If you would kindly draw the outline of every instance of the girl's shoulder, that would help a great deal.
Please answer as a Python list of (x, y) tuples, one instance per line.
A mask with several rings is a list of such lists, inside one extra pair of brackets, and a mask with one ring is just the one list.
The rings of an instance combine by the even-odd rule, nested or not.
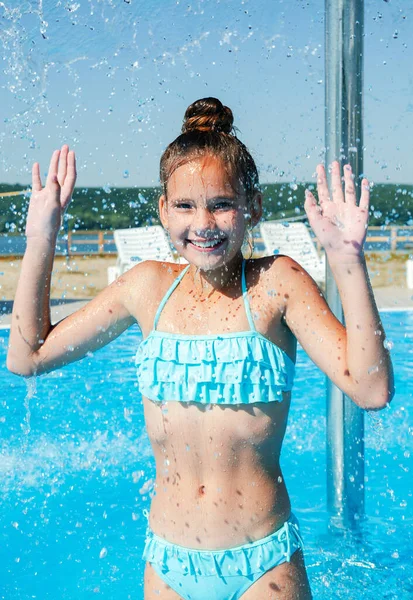
[(271, 280), (282, 277), (284, 280), (288, 274), (291, 269), (296, 272), (300, 270), (305, 272), (303, 268), (292, 258), (286, 255), (279, 254), (246, 260), (246, 267), (247, 279), (251, 279), (253, 283), (258, 284), (260, 281), (263, 285), (268, 277)]
[(185, 267), (182, 265), (161, 261), (147, 260), (139, 263), (119, 277), (117, 281), (118, 285), (123, 285), (125, 290), (124, 295), (127, 299), (127, 304), (129, 309), (141, 327), (146, 323), (148, 316), (152, 314), (154, 307), (158, 306), (163, 297), (169, 288)]
[(308, 275), (307, 271), (295, 260), (291, 256), (280, 254), (272, 255), (248, 260), (247, 263), (251, 265), (249, 269), (262, 272), (267, 271), (276, 273), (287, 270), (292, 270), (296, 273), (297, 272)]
[(277, 254), (260, 258), (248, 260), (246, 269), (247, 277), (247, 288), (254, 287), (261, 291), (269, 293), (269, 290), (273, 290), (275, 286), (281, 292), (282, 287), (282, 295), (288, 300), (294, 297), (300, 297), (308, 292), (316, 290), (320, 293), (321, 291), (318, 285), (310, 275), (298, 262), (288, 255)]
[[(181, 265), (176, 263), (172, 263), (164, 261), (150, 260), (146, 260), (137, 264), (121, 276), (130, 285), (142, 287), (146, 288), (149, 285), (156, 284), (156, 287), (161, 287), (170, 283), (182, 272), (186, 265)], [(151, 292), (155, 291), (152, 287)]]

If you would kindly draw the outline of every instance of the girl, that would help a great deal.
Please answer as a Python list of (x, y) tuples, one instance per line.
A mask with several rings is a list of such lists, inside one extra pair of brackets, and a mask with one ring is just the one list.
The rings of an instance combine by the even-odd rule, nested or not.
[(33, 187), (26, 227), (27, 247), (14, 303), (7, 368), (23, 376), (39, 375), (77, 360), (110, 342), (136, 321), (144, 335), (137, 354), (137, 376), (143, 400), (146, 425), (156, 462), (156, 479), (145, 543), (145, 599), (177, 600), (260, 600), (266, 598), (305, 600), (312, 598), (304, 564), (299, 524), (293, 513), (279, 462), (293, 384), (297, 339), (318, 367), (360, 407), (371, 410), (384, 408), (394, 395), (390, 355), (383, 345), (384, 333), (369, 281), (363, 251), (368, 219), (369, 186), (364, 178), (359, 207), (350, 165), (345, 165), (343, 194), (339, 163), (332, 163), (332, 194), (330, 198), (323, 165), (317, 167), (318, 202), (308, 190), (304, 205), (310, 223), (325, 251), (342, 299), (346, 328), (334, 317), (315, 282), (292, 258), (280, 255), (245, 261), (241, 251), (245, 236), (258, 222), (263, 212), (257, 170), (251, 155), (233, 132), (233, 113), (216, 99), (208, 98), (193, 103), (186, 111), (182, 134), (168, 146), (161, 159), (160, 174), (163, 193), (158, 202), (161, 221), (188, 266), (151, 261), (140, 263), (119, 278), (82, 309), (53, 326), (50, 321), (49, 294), (55, 244), (63, 213), (70, 201), (76, 177), (74, 153), (64, 146), (53, 154), (45, 187), (41, 185), (38, 163), (33, 166)]

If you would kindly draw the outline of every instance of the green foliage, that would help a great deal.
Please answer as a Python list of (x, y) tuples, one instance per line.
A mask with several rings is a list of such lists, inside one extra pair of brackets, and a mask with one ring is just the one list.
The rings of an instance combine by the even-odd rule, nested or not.
[[(108, 230), (158, 224), (158, 199), (161, 192), (160, 188), (76, 188), (74, 195), (66, 216), (70, 230)], [(369, 225), (413, 225), (413, 185), (378, 184), (372, 189)], [(305, 215), (303, 207), (305, 185), (293, 183), (276, 183), (262, 186), (264, 201), (264, 220), (286, 219)], [(1, 197), (0, 233), (24, 233), (29, 197), (25, 196)], [(18, 185), (0, 184), (0, 192), (25, 190), (24, 186)], [(307, 186), (314, 191), (314, 183)]]
[(413, 225), (413, 185), (381, 184), (376, 184), (373, 188), (371, 195), (369, 225)]
[[(394, 225), (413, 225), (413, 185), (381, 184), (377, 184), (372, 187), (370, 198), (370, 211), (369, 226)], [(307, 187), (317, 196), (314, 184), (270, 184), (263, 186), (264, 204), (263, 220), (275, 220), (297, 216), (305, 215), (303, 206), (305, 188)]]
[(115, 188), (111, 189), (93, 188), (86, 189), (75, 189), (72, 202), (69, 206), (67, 217), (70, 230), (91, 230), (95, 229), (106, 230), (144, 226), (158, 223), (158, 200), (160, 193), (160, 188)]

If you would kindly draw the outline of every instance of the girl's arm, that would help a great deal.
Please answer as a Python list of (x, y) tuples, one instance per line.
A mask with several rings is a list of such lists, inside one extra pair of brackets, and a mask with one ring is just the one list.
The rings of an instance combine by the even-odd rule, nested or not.
[[(87, 353), (106, 344), (135, 322), (130, 311), (130, 273), (119, 279), (103, 291), (85, 307), (52, 327), (50, 317), (50, 283), (57, 236), (63, 213), (70, 201), (76, 178), (75, 155), (64, 145), (62, 150), (54, 152), (51, 161), (46, 186), (42, 189), (38, 163), (33, 166), (32, 196), (30, 202), (26, 227), (27, 245), (14, 301), (7, 361), (7, 368), (18, 375), (29, 376), (44, 373), (79, 359)], [(148, 266), (144, 266), (139, 269), (144, 273)]]
[(318, 166), (318, 189), (319, 205), (311, 193), (307, 193), (305, 208), (311, 225), (317, 237), (324, 247), (341, 299), (345, 322), (345, 328), (333, 315), (316, 284), (308, 274), (291, 259), (285, 261), (290, 289), (289, 298), (285, 314), (286, 322), (312, 360), (325, 372), (327, 376), (357, 404), (366, 409), (383, 409), (394, 395), (394, 385), (392, 365), (388, 348), (385, 342), (385, 334), (375, 302), (367, 271), (363, 250), (367, 229), (369, 198), (368, 180), (362, 180), (362, 192), (359, 207), (356, 203), (355, 189), (350, 166), (345, 166), (345, 196), (342, 190), (339, 165), (336, 161), (332, 166), (332, 201), (329, 196), (324, 167)]

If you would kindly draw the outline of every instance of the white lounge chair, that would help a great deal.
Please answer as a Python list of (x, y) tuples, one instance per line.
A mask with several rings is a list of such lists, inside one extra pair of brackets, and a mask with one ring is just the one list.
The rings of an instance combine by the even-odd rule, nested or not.
[(278, 253), (288, 255), (299, 263), (313, 278), (318, 283), (323, 283), (325, 280), (325, 255), (320, 259), (307, 227), (302, 223), (289, 223), (287, 227), (281, 222), (263, 222), (260, 227), (261, 234), (266, 248), (266, 255), (270, 255)]
[[(119, 229), (114, 231), (114, 239), (118, 253), (118, 257), (116, 265), (108, 268), (108, 284), (112, 283), (115, 279), (138, 263), (145, 260), (155, 260), (171, 262), (176, 262), (172, 250), (164, 230), (160, 225), (154, 226), (124, 229)], [(181, 257), (180, 262), (186, 262)]]
[(406, 261), (407, 279), (407, 288), (409, 289), (413, 289), (413, 260), (411, 259), (410, 259)]

